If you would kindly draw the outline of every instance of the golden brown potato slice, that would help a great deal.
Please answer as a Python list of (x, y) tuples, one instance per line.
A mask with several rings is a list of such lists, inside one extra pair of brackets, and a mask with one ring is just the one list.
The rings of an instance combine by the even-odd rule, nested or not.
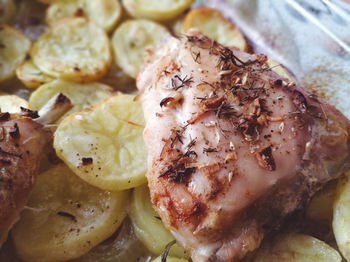
[(71, 0), (69, 1), (65, 1), (57, 2), (51, 5), (47, 10), (46, 15), (46, 19), (47, 23), (51, 26), (56, 23), (60, 19), (68, 17), (81, 16), (85, 17), (94, 22), (108, 32), (113, 29), (119, 20), (121, 16), (121, 6), (117, 0)]
[(77, 175), (90, 184), (105, 190), (122, 190), (135, 187), (140, 185), (146, 183), (146, 162), (147, 154), (142, 135), (144, 124), (143, 113), (140, 104), (134, 100), (136, 96), (130, 95), (117, 95), (106, 100), (94, 107), (80, 111), (65, 118), (59, 125), (54, 136), (54, 146), (57, 154)]
[(41, 86), (30, 95), (29, 101), (30, 107), (33, 109), (38, 110), (56, 94), (58, 93), (62, 93), (69, 98), (73, 105), (72, 109), (69, 110), (65, 115), (60, 118), (59, 122), (67, 116), (79, 110), (93, 106), (106, 99), (113, 95), (113, 90), (107, 85), (95, 82), (93, 83), (80, 84), (67, 81), (60, 79), (58, 79), (51, 82)]
[(27, 205), (28, 207), (23, 211), (21, 219), (16, 225), (12, 232), (12, 236), (18, 255), (23, 261), (34, 262), (46, 262), (63, 261), (79, 257), (110, 236), (119, 226), (126, 215), (126, 211), (128, 200), (128, 192), (124, 191), (109, 192), (98, 189), (90, 185), (79, 178), (64, 164), (61, 164), (39, 175), (32, 194)]
[(112, 37), (112, 44), (116, 63), (125, 73), (134, 78), (135, 78), (142, 65), (147, 54), (147, 49), (154, 48), (158, 41), (167, 35), (168, 33), (167, 29), (163, 26), (155, 22), (150, 21), (148, 20), (141, 19), (137, 20), (129, 20), (123, 23), (117, 28)]
[(240, 31), (229, 20), (223, 16), (221, 12), (215, 9), (204, 7), (200, 7), (191, 10), (186, 16), (184, 22), (183, 27), (183, 31), (185, 32), (191, 29), (196, 29), (200, 31), (204, 34), (222, 44), (228, 46), (235, 47), (241, 50), (246, 51), (247, 47), (247, 43), (244, 37)]
[(23, 34), (14, 28), (8, 25), (0, 24), (0, 83), (15, 76), (15, 72), (16, 68), (20, 65), (25, 58), (31, 46), (31, 40)]
[(25, 60), (18, 68), (17, 66), (16, 72), (17, 78), (21, 80), (23, 84), (29, 88), (35, 88), (39, 86), (48, 82), (52, 81), (54, 78), (51, 77), (42, 72), (32, 61), (33, 60)]
[[(145, 185), (134, 189), (131, 203), (130, 212), (130, 216), (135, 232), (138, 237), (143, 243), (152, 253), (156, 255), (160, 255), (165, 248), (168, 243), (174, 240), (174, 238), (170, 232), (170, 231), (165, 228), (159, 216), (154, 209), (151, 202), (150, 195), (148, 187)], [(183, 248), (176, 244), (171, 247), (169, 254), (172, 256), (183, 258), (186, 257), (185, 252)]]
[(90, 22), (84, 18), (66, 18), (57, 23), (43, 34), (39, 38), (35, 43), (31, 51), (31, 55), (36, 66), (43, 72), (55, 78), (60, 78), (77, 82), (91, 82), (100, 78), (106, 73), (110, 65), (112, 58), (109, 40), (104, 30), (92, 22)]
[(315, 238), (307, 235), (295, 233), (283, 233), (273, 239), (270, 239), (262, 245), (254, 256), (254, 259), (250, 260), (253, 262), (341, 262), (342, 259), (339, 253), (333, 248), (326, 244), (326, 243)]
[(144, 18), (157, 21), (167, 21), (171, 20), (182, 13), (184, 11), (195, 1), (193, 0), (160, 0), (162, 1), (154, 0), (123, 0), (123, 5), (132, 16), (138, 18)]

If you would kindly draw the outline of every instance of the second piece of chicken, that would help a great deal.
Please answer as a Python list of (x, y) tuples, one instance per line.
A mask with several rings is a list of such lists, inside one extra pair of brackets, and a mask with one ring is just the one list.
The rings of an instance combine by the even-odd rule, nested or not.
[(146, 122), (144, 138), (148, 148), (148, 180), (153, 203), (166, 226), (171, 230), (178, 242), (187, 249), (194, 261), (236, 261), (259, 246), (265, 232), (279, 227), (283, 219), (297, 209), (305, 205), (312, 195), (325, 183), (341, 174), (349, 162), (349, 121), (336, 109), (273, 72), (266, 63), (267, 59), (265, 55), (251, 55), (225, 47), (195, 32), (180, 38), (170, 37), (162, 43), (162, 47), (155, 52), (139, 75), (137, 81)]

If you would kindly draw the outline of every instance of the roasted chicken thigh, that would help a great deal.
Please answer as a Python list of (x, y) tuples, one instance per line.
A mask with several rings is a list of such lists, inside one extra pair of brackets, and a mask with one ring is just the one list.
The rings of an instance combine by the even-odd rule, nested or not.
[(177, 38), (171, 36), (162, 42), (159, 49), (152, 54), (137, 79), (137, 84), (146, 122), (144, 138), (148, 148), (148, 171), (147, 176), (153, 204), (167, 227), (171, 230), (176, 239), (189, 253), (194, 261), (237, 261), (258, 247), (265, 233), (280, 226), (283, 219), (304, 206), (313, 194), (325, 183), (337, 177), (349, 166), (350, 140), (349, 136), (350, 128), (349, 121), (337, 110), (321, 99), (273, 72), (267, 63), (267, 57), (263, 55), (252, 55), (225, 47), (196, 32)]
[(12, 227), (19, 219), (19, 215), (26, 203), (34, 185), (35, 177), (37, 171), (41, 160), (47, 151), (47, 147), (52, 140), (52, 133), (49, 128), (45, 128), (45, 124), (51, 123), (68, 110), (71, 106), (69, 99), (61, 94), (55, 96), (38, 112), (23, 108), (20, 114), (10, 114), (6, 112), (0, 112), (0, 210), (0, 247), (6, 239), (9, 231)]

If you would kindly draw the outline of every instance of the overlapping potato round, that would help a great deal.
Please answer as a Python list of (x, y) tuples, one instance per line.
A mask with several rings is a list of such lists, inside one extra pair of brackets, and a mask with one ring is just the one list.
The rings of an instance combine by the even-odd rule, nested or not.
[(27, 53), (28, 53), (31, 46), (31, 40), (23, 34), (14, 28), (10, 26), (6, 25), (0, 25), (0, 82), (11, 78), (15, 76), (15, 72), (16, 68), (20, 65), (25, 58)]
[(0, 14), (0, 24), (3, 23), (9, 23), (13, 17), (16, 11), (16, 7), (14, 1), (15, 0), (0, 0), (0, 5), (1, 9)]
[(146, 158), (147, 154), (142, 135), (144, 124), (143, 113), (140, 104), (134, 100), (135, 96), (131, 95), (118, 95), (108, 99), (94, 107), (73, 114), (64, 119), (59, 125), (54, 136), (54, 145), (57, 155), (80, 177), (87, 182), (102, 189), (111, 190), (122, 190), (138, 186), (146, 182), (145, 174), (146, 172)]
[(112, 44), (116, 63), (127, 74), (135, 78), (143, 63), (147, 54), (147, 49), (155, 47), (158, 41), (165, 37), (168, 33), (167, 29), (161, 25), (151, 21), (142, 19), (137, 20), (129, 20), (121, 24), (114, 33), (112, 39)]
[(238, 48), (244, 51), (247, 49), (247, 43), (242, 33), (227, 19), (221, 14), (221, 12), (215, 9), (204, 7), (199, 7), (191, 10), (185, 17), (183, 27), (183, 31), (185, 32), (192, 28), (198, 29), (200, 31), (204, 34), (222, 44), (225, 45)]
[[(168, 243), (174, 240), (174, 238), (168, 230), (164, 226), (159, 216), (153, 208), (151, 201), (148, 187), (146, 186), (141, 186), (134, 189), (130, 207), (130, 213), (129, 215), (133, 224), (136, 235), (151, 252), (156, 255), (160, 255)], [(170, 256), (180, 257), (181, 258), (186, 257), (184, 249), (176, 244), (171, 247), (170, 252), (169, 251)]]
[(284, 233), (269, 241), (266, 241), (258, 250), (254, 257), (255, 258), (250, 261), (255, 262), (315, 262), (341, 262), (342, 259), (339, 253), (333, 248), (324, 242), (317, 239), (311, 236), (295, 233)]
[(110, 65), (112, 57), (111, 53), (109, 40), (104, 30), (94, 23), (89, 21), (84, 18), (67, 18), (61, 20), (43, 34), (39, 38), (35, 43), (31, 51), (31, 55), (36, 66), (43, 72), (53, 77), (60, 78), (77, 82), (90, 82), (101, 78), (107, 71)]
[(40, 70), (32, 61), (33, 60), (25, 60), (18, 68), (17, 66), (16, 72), (17, 78), (21, 80), (21, 82), (29, 88), (35, 88), (41, 85), (51, 81), (53, 80), (53, 78), (47, 75)]
[(46, 15), (46, 19), (47, 23), (51, 26), (61, 19), (66, 17), (83, 16), (89, 19), (94, 22), (105, 30), (109, 31), (113, 29), (119, 20), (121, 16), (121, 6), (117, 0), (71, 0), (69, 1), (65, 1), (57, 2), (51, 5), (47, 10)]
[(345, 259), (350, 260), (350, 180), (349, 182), (350, 175), (350, 171), (348, 171), (345, 177), (339, 181), (336, 192), (335, 200), (333, 208), (333, 230), (336, 241), (339, 249), (342, 254), (345, 258)]
[(113, 90), (108, 86), (97, 82), (91, 83), (82, 84), (66, 81), (61, 79), (57, 79), (50, 82), (46, 84), (41, 86), (30, 95), (29, 101), (30, 107), (33, 109), (38, 110), (44, 106), (47, 101), (51, 98), (58, 93), (62, 93), (70, 99), (73, 106), (65, 115), (60, 118), (59, 122), (63, 119), (68, 115), (79, 110), (93, 106), (106, 99), (113, 95)]
[(193, 0), (175, 0), (177, 1), (169, 0), (164, 0), (160, 1), (154, 0), (123, 0), (122, 2), (128, 13), (134, 17), (139, 18), (144, 18), (157, 21), (167, 21), (171, 20), (182, 13), (184, 11), (195, 1)]
[(30, 107), (29, 106), (28, 103), (25, 99), (18, 97), (20, 96), (15, 95), (0, 93), (0, 112), (18, 113), (21, 112), (21, 107), (26, 108)]
[(128, 198), (128, 192), (124, 191), (111, 192), (98, 189), (90, 185), (79, 178), (67, 167), (63, 163), (38, 176), (33, 192), (27, 205), (29, 207), (23, 211), (21, 215), (21, 220), (16, 225), (12, 232), (12, 238), (19, 256), (24, 261), (47, 262), (62, 261), (79, 257), (104, 240), (114, 233), (121, 223), (126, 215), (126, 209)]

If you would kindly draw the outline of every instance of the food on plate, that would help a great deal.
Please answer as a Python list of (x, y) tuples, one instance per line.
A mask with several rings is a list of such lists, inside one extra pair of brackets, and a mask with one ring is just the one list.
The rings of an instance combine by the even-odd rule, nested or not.
[(63, 164), (60, 164), (38, 176), (33, 192), (27, 204), (27, 208), (23, 211), (21, 221), (15, 225), (11, 235), (19, 257), (25, 261), (41, 262), (39, 261), (62, 261), (79, 257), (113, 234), (126, 216), (126, 205), (128, 197), (128, 192), (124, 191), (109, 192), (101, 190), (90, 185), (79, 178), (67, 167)]
[(53, 80), (53, 78), (49, 76), (44, 73), (30, 60), (25, 60), (16, 70), (16, 74), (19, 80), (21, 80), (24, 85), (30, 88), (35, 88), (43, 84), (44, 84)]
[(3, 23), (7, 23), (11, 22), (12, 19), (15, 14), (16, 10), (16, 6), (15, 5), (14, 0), (0, 0), (0, 5), (1, 9), (0, 16), (0, 24)]
[(186, 32), (191, 29), (196, 29), (200, 31), (205, 35), (217, 41), (221, 44), (232, 47), (235, 47), (246, 52), (247, 48), (247, 44), (244, 37), (240, 31), (226, 18), (219, 11), (215, 9), (204, 7), (198, 7), (200, 8), (195, 8), (189, 11), (185, 17), (183, 24), (183, 31)]
[(132, 188), (140, 185), (146, 182), (145, 174), (146, 172), (146, 160), (147, 152), (142, 137), (144, 122), (142, 110), (134, 95), (118, 95), (110, 98), (93, 107), (72, 114), (65, 118), (59, 125), (54, 136), (54, 147), (58, 156), (72, 169), (75, 174), (90, 184), (105, 190), (122, 190)]
[[(160, 218), (156, 212), (153, 208), (150, 198), (149, 188), (145, 185), (134, 189), (130, 209), (130, 216), (136, 235), (151, 252), (156, 255), (161, 255), (168, 243), (174, 240), (174, 238), (170, 232), (165, 228)], [(183, 248), (176, 244), (170, 248), (170, 256), (180, 257), (186, 257), (185, 253)]]
[(21, 113), (16, 113), (12, 114), (5, 112), (0, 112), (0, 165), (1, 169), (0, 178), (0, 197), (1, 201), (0, 212), (0, 247), (7, 238), (8, 232), (19, 219), (19, 216), (32, 190), (36, 173), (39, 167), (40, 161), (45, 153), (46, 148), (51, 140), (52, 134), (49, 130), (44, 128), (44, 125), (58, 115), (62, 114), (70, 105), (68, 100), (63, 96), (58, 96), (59, 100), (55, 97), (50, 101), (57, 102), (46, 106), (40, 113), (24, 108), (21, 109)]
[(112, 44), (116, 63), (125, 73), (134, 78), (135, 78), (140, 68), (143, 64), (148, 50), (155, 47), (156, 43), (161, 39), (165, 37), (168, 33), (167, 29), (163, 26), (155, 22), (143, 19), (137, 20), (129, 20), (122, 23), (115, 31), (112, 38)]
[(109, 86), (96, 82), (83, 84), (75, 83), (67, 81), (60, 79), (58, 79), (51, 82), (41, 86), (33, 92), (29, 98), (29, 103), (31, 108), (37, 110), (41, 108), (51, 97), (57, 93), (62, 93), (70, 99), (73, 105), (73, 107), (64, 115), (58, 120), (60, 121), (64, 119), (64, 118), (73, 113), (82, 109), (91, 107), (106, 99), (110, 97), (114, 94), (113, 90)]
[(171, 20), (186, 10), (195, 0), (175, 0), (177, 1), (169, 0), (164, 0), (160, 1), (154, 0), (122, 0), (123, 5), (131, 16), (138, 18), (144, 18), (157, 21), (167, 21)]
[(106, 73), (110, 65), (112, 57), (108, 37), (102, 28), (89, 21), (84, 18), (79, 17), (77, 18), (68, 18), (62, 19), (57, 23), (42, 34), (34, 44), (31, 50), (31, 56), (35, 64), (40, 70), (48, 75), (56, 78), (60, 78), (77, 82), (91, 82), (99, 79)]
[(0, 82), (7, 80), (15, 76), (15, 72), (16, 68), (20, 65), (25, 58), (31, 46), (31, 40), (19, 31), (12, 27), (4, 24), (0, 24)]
[(52, 26), (58, 21), (63, 18), (70, 17), (85, 17), (89, 19), (94, 22), (108, 32), (113, 29), (119, 20), (121, 16), (121, 6), (117, 0), (71, 0), (69, 1), (58, 1), (49, 7), (46, 12), (46, 20), (48, 25)]
[(179, 38), (169, 37), (153, 55), (137, 77), (137, 84), (146, 122), (144, 137), (148, 151), (148, 169), (147, 176), (153, 204), (166, 226), (171, 230), (179, 244), (189, 252), (193, 261), (236, 261), (258, 247), (265, 233), (280, 226), (284, 218), (303, 206), (323, 184), (338, 177), (349, 166), (350, 154), (350, 122), (337, 109), (273, 72), (267, 63), (267, 57), (263, 55), (252, 55), (221, 45), (197, 32)]
[(296, 262), (300, 261), (307, 262), (341, 262), (342, 259), (339, 253), (333, 248), (322, 241), (310, 236), (302, 234), (294, 233), (281, 233), (270, 240), (264, 242), (261, 247), (256, 254), (253, 255), (253, 259), (245, 260), (245, 262)]
[(350, 245), (349, 247), (350, 239), (350, 184), (349, 180), (350, 172), (348, 171), (345, 177), (340, 180), (337, 187), (336, 192), (336, 197), (334, 202), (333, 225), (333, 230), (338, 247), (345, 259), (350, 260)]
[[(246, 54), (240, 51), (253, 51), (254, 38), (249, 44), (236, 27), (217, 10), (199, 6), (197, 2), (188, 9), (193, 0), (160, 1), (148, 0), (0, 0), (0, 22), (9, 24), (0, 27), (17, 39), (20, 46), (5, 53), (0, 36), (0, 64), (6, 64), (4, 72), (0, 67), (0, 115), (7, 112), (21, 120), (37, 113), (25, 109), (38, 110), (41, 117), (33, 119), (44, 131), (37, 131), (41, 143), (50, 142), (46, 147), (35, 143), (36, 134), (33, 130), (25, 144), (43, 153), (27, 156), (35, 159), (29, 165), (40, 174), (32, 196), (28, 195), (37, 177), (21, 166), (11, 167), (0, 163), (7, 170), (15, 170), (24, 182), (31, 181), (21, 195), (23, 201), (14, 209), (3, 209), (10, 214), (0, 228), (0, 237), (4, 238), (24, 205), (24, 214), (9, 240), (0, 248), (0, 262), (26, 261), (115, 262), (178, 261), (228, 261), (243, 257), (243, 262), (284, 261), (340, 261), (339, 250), (347, 257), (347, 180), (326, 182), (342, 173), (341, 165), (349, 160), (349, 122), (338, 112), (313, 95), (292, 84), (293, 76), (278, 63), (262, 55)], [(59, 96), (67, 97), (73, 103), (66, 106), (64, 115), (54, 109)], [(145, 134), (150, 155), (147, 163), (147, 149), (141, 136), (145, 125), (140, 100), (143, 104), (147, 123)], [(146, 185), (147, 164), (149, 171), (151, 195)], [(136, 96), (136, 79), (141, 69), (138, 84), (142, 91)], [(0, 197), (15, 191), (0, 188)], [(12, 37), (4, 37), (11, 46), (15, 42)], [(116, 208), (102, 208), (112, 201)], [(328, 91), (329, 95), (340, 92), (338, 88)], [(340, 249), (335, 242), (332, 226), (333, 211), (333, 227)], [(14, 150), (24, 150), (21, 144), (15, 145)], [(84, 224), (95, 227), (84, 231)], [(111, 224), (113, 216), (119, 218), (115, 224)], [(218, 44), (195, 31), (213, 38)], [(157, 209), (152, 208), (151, 194)], [(54, 131), (54, 147), (50, 143)], [(0, 209), (0, 218), (6, 213)]]
[(25, 108), (29, 108), (28, 102), (24, 99), (17, 96), (18, 95), (13, 95), (2, 93), (0, 93), (0, 112), (16, 113), (20, 113), (21, 111), (21, 107)]

